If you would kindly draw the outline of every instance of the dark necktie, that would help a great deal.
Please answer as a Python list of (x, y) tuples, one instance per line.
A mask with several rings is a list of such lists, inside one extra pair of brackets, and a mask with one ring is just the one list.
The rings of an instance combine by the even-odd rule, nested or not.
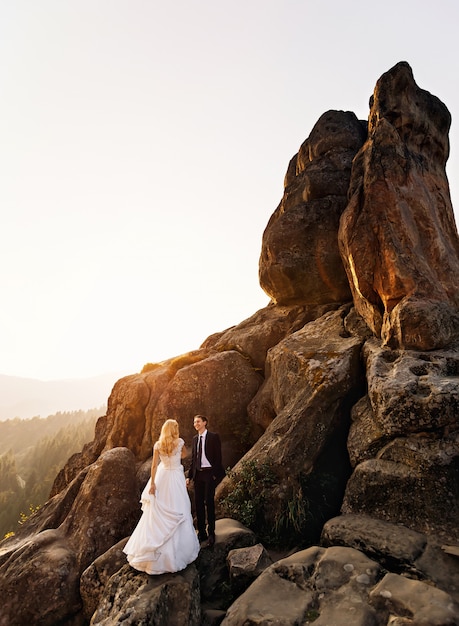
[(197, 457), (197, 468), (198, 470), (201, 469), (202, 453), (202, 436), (199, 436), (198, 448)]

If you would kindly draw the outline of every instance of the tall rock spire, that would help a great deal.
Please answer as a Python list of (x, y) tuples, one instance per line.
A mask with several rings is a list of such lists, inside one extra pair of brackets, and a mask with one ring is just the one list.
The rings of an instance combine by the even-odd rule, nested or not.
[(359, 121), (353, 112), (328, 111), (319, 118), (310, 134), (291, 161), (285, 179), (284, 194), (280, 204), (271, 217), (263, 235), (259, 267), (260, 285), (275, 303), (283, 305), (296, 304), (316, 305), (351, 301), (351, 293), (339, 252), (337, 234), (341, 214), (347, 203), (347, 193), (351, 171), (352, 160), (366, 138), (366, 124)]
[(340, 250), (352, 291), (356, 308), (376, 335), (391, 347), (422, 350), (440, 348), (459, 336), (459, 241), (454, 218), (445, 166), (449, 153), (448, 133), (451, 121), (450, 112), (439, 99), (416, 85), (410, 66), (401, 61), (378, 80), (370, 104), (368, 139), (354, 159), (349, 192), (349, 203), (341, 217), (339, 233)]

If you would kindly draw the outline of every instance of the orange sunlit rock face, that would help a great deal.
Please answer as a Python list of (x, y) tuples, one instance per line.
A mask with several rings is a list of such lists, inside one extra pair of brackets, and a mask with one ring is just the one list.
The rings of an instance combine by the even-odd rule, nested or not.
[(375, 334), (392, 347), (423, 349), (441, 348), (459, 336), (459, 243), (445, 170), (449, 149), (448, 133), (451, 119), (446, 107), (438, 98), (416, 86), (410, 66), (402, 61), (379, 79), (370, 103), (369, 131), (367, 140), (354, 160), (349, 190), (349, 203), (341, 217), (339, 236), (340, 248), (356, 307)]

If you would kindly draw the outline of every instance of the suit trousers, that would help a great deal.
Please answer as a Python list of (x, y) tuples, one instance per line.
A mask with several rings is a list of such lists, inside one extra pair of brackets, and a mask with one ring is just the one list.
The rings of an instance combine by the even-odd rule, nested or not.
[[(198, 534), (199, 541), (204, 541), (208, 535), (215, 535), (215, 481), (213, 477), (212, 468), (199, 470), (196, 472), (194, 484), (195, 494), (195, 500)], [(207, 514), (207, 532), (206, 529), (206, 512)]]

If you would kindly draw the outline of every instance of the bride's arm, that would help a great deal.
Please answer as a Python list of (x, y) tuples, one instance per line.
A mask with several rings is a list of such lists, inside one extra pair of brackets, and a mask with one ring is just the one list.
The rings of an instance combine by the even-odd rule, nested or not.
[(182, 459), (188, 456), (188, 451), (185, 444), (184, 444), (181, 451), (181, 457)]
[(156, 486), (154, 481), (158, 464), (159, 464), (159, 454), (156, 448), (154, 448), (153, 458), (152, 462), (151, 471), (151, 483), (149, 491), (150, 494), (154, 495), (156, 490)]

